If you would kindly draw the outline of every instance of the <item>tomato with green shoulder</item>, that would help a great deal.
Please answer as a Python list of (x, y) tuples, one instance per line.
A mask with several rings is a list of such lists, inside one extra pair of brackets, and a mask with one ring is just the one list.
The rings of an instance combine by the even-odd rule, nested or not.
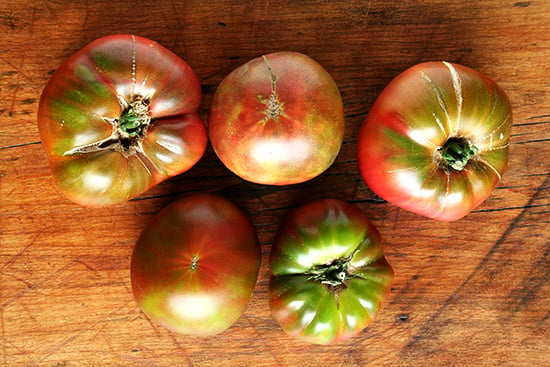
[(359, 132), (357, 157), (361, 176), (372, 191), (387, 201), (412, 212), (428, 217), (445, 221), (453, 221), (462, 218), (488, 198), (502, 177), (508, 161), (509, 141), (512, 125), (512, 110), (508, 97), (499, 85), (484, 75), (468, 67), (447, 62), (428, 62), (413, 66), (396, 77), (386, 86), (373, 105)]
[(67, 59), (53, 74), (43, 90), (38, 109), (38, 126), (42, 142), (47, 154), (55, 181), (63, 193), (74, 202), (87, 206), (104, 206), (123, 202), (139, 195), (162, 181), (188, 170), (201, 158), (206, 148), (207, 138), (206, 129), (198, 110), (202, 97), (199, 80), (189, 65), (175, 54), (152, 40), (133, 35), (112, 35), (95, 40)]
[(282, 224), (276, 236), (271, 250), (270, 261), (271, 277), (269, 287), (270, 307), (273, 315), (285, 332), (298, 340), (318, 344), (328, 344), (353, 337), (358, 334), (373, 321), (390, 289), (393, 276), (393, 269), (383, 255), (381, 238), (379, 232), (360, 209), (346, 202), (332, 199), (322, 199), (302, 206), (293, 211)]

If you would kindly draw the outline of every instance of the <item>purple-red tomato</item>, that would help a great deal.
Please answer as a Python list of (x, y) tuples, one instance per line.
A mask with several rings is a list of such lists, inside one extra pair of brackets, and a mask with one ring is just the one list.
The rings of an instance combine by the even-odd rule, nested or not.
[(355, 336), (373, 320), (390, 288), (393, 277), (393, 270), (382, 254), (382, 245), (379, 233), (361, 210), (346, 202), (330, 199), (323, 199), (302, 206), (294, 211), (283, 223), (277, 233), (270, 256), (270, 266), (272, 274), (269, 286), (270, 307), (273, 315), (285, 332), (299, 340), (320, 344), (328, 344)]
[(176, 201), (158, 213), (143, 231), (134, 249), (131, 262), (131, 281), (134, 297), (145, 314), (154, 322), (176, 332), (204, 336), (219, 333), (230, 327), (244, 311), (253, 293), (260, 265), (260, 247), (254, 227), (248, 215), (226, 199), (212, 194), (195, 194)]
[(343, 140), (344, 126), (343, 103), (336, 83), (326, 70), (314, 60), (304, 54), (293, 52), (276, 52), (254, 59), (239, 67), (224, 78), (216, 90), (209, 114), (208, 125), (210, 141), (217, 155), (227, 168), (245, 180), (263, 184), (282, 185), (304, 182), (321, 174), (335, 161)]
[(97, 39), (66, 60), (55, 72), (45, 87), (39, 104), (38, 121), (40, 136), (47, 153), (55, 180), (64, 194), (76, 203), (89, 206), (103, 206), (117, 203), (133, 198), (166, 179), (190, 169), (202, 156), (207, 144), (207, 133), (198, 111), (202, 96), (198, 79), (189, 65), (172, 52), (153, 41), (133, 35), (114, 35)]
[(391, 81), (376, 100), (359, 132), (358, 141), (358, 160), (360, 173), (369, 187), (382, 198), (398, 206), (418, 214), (443, 221), (452, 221), (462, 218), (486, 199), (500, 180), (508, 160), (509, 139), (512, 125), (511, 105), (505, 93), (496, 83), (473, 69), (446, 62), (429, 62), (416, 65), (403, 72)]

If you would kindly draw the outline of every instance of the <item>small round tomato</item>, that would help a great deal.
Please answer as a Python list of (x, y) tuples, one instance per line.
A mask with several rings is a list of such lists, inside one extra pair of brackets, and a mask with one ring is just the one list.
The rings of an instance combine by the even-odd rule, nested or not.
[(322, 173), (334, 162), (343, 141), (344, 127), (343, 103), (337, 85), (327, 71), (315, 61), (304, 54), (293, 52), (276, 52), (254, 59), (236, 69), (223, 79), (216, 91), (211, 107), (208, 122), (210, 141), (217, 155), (227, 168), (245, 180), (263, 184), (282, 185), (304, 182)]
[(281, 226), (275, 238), (270, 258), (270, 264), (272, 275), (269, 286), (270, 306), (273, 315), (286, 333), (302, 341), (320, 344), (326, 344), (355, 336), (371, 322), (378, 313), (381, 303), (389, 291), (394, 272), (383, 255), (380, 235), (376, 228), (370, 223), (364, 213), (351, 204), (337, 200), (324, 199), (304, 205), (293, 212)]
[(512, 124), (511, 105), (504, 91), (493, 81), (476, 71), (463, 66), (446, 62), (430, 62), (417, 65), (405, 71), (388, 84), (373, 105), (359, 133), (358, 142), (358, 162), (361, 175), (369, 187), (382, 198), (398, 206), (418, 214), (443, 221), (451, 221), (460, 219), (485, 200), (500, 180), (507, 164), (509, 141)]
[(197, 194), (180, 199), (159, 212), (143, 231), (134, 248), (131, 263), (131, 281), (134, 297), (145, 314), (154, 322), (173, 331), (187, 334), (204, 336), (219, 333), (230, 327), (244, 311), (251, 298), (260, 266), (260, 247), (254, 227), (247, 214), (222, 197), (210, 194)]
[(199, 81), (190, 66), (172, 52), (150, 40), (132, 35), (116, 35), (97, 39), (69, 58), (56, 70), (43, 91), (38, 110), (38, 125), (41, 139), (48, 155), (53, 175), (62, 192), (70, 199), (82, 205), (99, 206), (114, 204), (133, 198), (166, 179), (189, 169), (201, 158), (206, 148), (207, 138), (206, 129), (198, 111), (202, 96)]

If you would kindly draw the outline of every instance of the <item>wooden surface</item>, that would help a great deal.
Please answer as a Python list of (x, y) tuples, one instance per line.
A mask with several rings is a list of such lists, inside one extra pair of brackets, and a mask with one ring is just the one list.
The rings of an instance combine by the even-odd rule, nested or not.
[[(40, 1), (2, 0), (0, 12), (0, 366), (110, 366), (550, 366), (549, 276), (550, 68), (550, 2), (544, 0), (426, 1), (285, 1), (281, 0), (243, 1)], [(197, 73), (205, 90), (203, 108), (205, 115), (217, 85), (233, 68), (263, 53), (281, 50), (301, 51), (317, 59), (333, 76), (342, 91), (346, 116), (345, 142), (335, 164), (324, 175), (301, 185), (274, 187), (250, 184), (229, 173), (209, 149), (203, 159), (189, 172), (168, 181), (126, 204), (100, 209), (83, 208), (64, 199), (54, 184), (37, 130), (35, 117), (40, 93), (53, 70), (69, 56), (97, 37), (118, 33), (132, 33), (156, 40), (185, 59)], [(443, 223), (419, 217), (377, 199), (361, 180), (356, 168), (356, 133), (383, 85), (409, 66), (427, 60), (445, 60), (470, 66), (495, 79), (508, 93), (515, 111), (509, 166), (493, 195), (476, 210), (459, 222)], [(205, 339), (176, 335), (150, 323), (132, 300), (129, 278), (130, 255), (137, 236), (153, 215), (166, 205), (189, 192), (221, 192), (251, 214), (261, 241), (263, 258), (256, 290), (244, 315), (227, 332)], [(383, 235), (387, 257), (396, 270), (393, 288), (377, 320), (356, 338), (330, 346), (305, 345), (287, 338), (270, 314), (267, 295), (268, 272), (267, 259), (274, 233), (281, 219), (295, 206), (323, 196), (351, 201), (367, 213)]]

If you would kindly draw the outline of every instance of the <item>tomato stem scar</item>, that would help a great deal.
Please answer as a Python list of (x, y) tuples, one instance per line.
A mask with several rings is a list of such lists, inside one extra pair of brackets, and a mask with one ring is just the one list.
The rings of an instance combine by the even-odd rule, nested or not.
[(197, 270), (198, 266), (198, 255), (194, 254), (191, 260), (190, 269), (194, 271)]
[(279, 99), (276, 90), (276, 84), (278, 77), (273, 70), (266, 57), (265, 54), (262, 58), (268, 72), (271, 83), (271, 93), (268, 99), (262, 101), (267, 107), (264, 113), (265, 115), (263, 122), (273, 119), (277, 118), (283, 112), (282, 108), (283, 104)]
[(121, 115), (117, 118), (102, 118), (106, 123), (110, 124), (112, 129), (111, 135), (104, 139), (84, 145), (76, 147), (64, 153), (65, 156), (97, 152), (109, 149), (117, 151), (128, 157), (138, 153), (141, 149), (141, 142), (146, 135), (147, 130), (152, 120), (149, 110), (149, 97), (145, 97), (138, 95), (133, 95), (131, 101), (127, 101), (124, 97), (118, 95), (118, 100), (122, 110)]
[(437, 159), (440, 163), (440, 167), (448, 171), (452, 169), (456, 171), (460, 171), (464, 169), (470, 159), (479, 153), (479, 149), (466, 139), (458, 137), (450, 137), (445, 143), (445, 144), (436, 151)]
[(151, 118), (148, 107), (148, 101), (140, 96), (136, 96), (134, 99), (121, 114), (118, 121), (119, 128), (121, 131), (121, 135), (127, 134), (130, 137), (135, 137), (141, 135), (150, 123), (151, 122)]
[(358, 250), (356, 250), (347, 257), (335, 259), (329, 263), (316, 266), (308, 271), (309, 279), (311, 280), (320, 282), (336, 293), (340, 290), (346, 287), (349, 280), (355, 276), (351, 271), (350, 264), (351, 260)]

